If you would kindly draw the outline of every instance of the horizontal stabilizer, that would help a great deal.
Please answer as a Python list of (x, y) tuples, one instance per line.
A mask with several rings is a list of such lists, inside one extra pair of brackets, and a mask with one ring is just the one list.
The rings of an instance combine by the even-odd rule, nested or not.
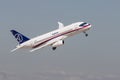
[(14, 49), (10, 51), (13, 52), (17, 50), (19, 48), (16, 48)]

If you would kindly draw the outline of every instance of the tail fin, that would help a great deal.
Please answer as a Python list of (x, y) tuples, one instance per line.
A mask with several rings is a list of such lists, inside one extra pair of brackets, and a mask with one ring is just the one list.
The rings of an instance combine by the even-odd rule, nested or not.
[(28, 38), (22, 34), (14, 30), (11, 30), (11, 32), (16, 39), (19, 43), (20, 44), (29, 40), (29, 38)]

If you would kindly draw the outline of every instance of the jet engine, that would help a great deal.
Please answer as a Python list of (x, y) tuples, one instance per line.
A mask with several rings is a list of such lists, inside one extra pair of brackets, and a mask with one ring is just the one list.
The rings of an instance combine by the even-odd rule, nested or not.
[(56, 47), (60, 46), (64, 44), (64, 40), (60, 40), (56, 42), (52, 45), (52, 47)]

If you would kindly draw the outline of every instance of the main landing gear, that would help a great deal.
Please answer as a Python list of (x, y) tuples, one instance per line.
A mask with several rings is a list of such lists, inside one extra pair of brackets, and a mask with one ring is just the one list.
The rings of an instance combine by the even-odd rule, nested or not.
[(83, 32), (87, 38), (88, 34), (85, 32)]
[(52, 50), (56, 50), (57, 47), (52, 47)]

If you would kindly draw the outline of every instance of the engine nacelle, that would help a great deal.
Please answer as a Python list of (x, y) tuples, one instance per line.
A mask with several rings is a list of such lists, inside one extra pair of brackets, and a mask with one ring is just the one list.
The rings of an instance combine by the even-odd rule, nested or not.
[(56, 47), (60, 46), (64, 44), (64, 42), (65, 41), (61, 40), (56, 42), (52, 45), (52, 47)]

